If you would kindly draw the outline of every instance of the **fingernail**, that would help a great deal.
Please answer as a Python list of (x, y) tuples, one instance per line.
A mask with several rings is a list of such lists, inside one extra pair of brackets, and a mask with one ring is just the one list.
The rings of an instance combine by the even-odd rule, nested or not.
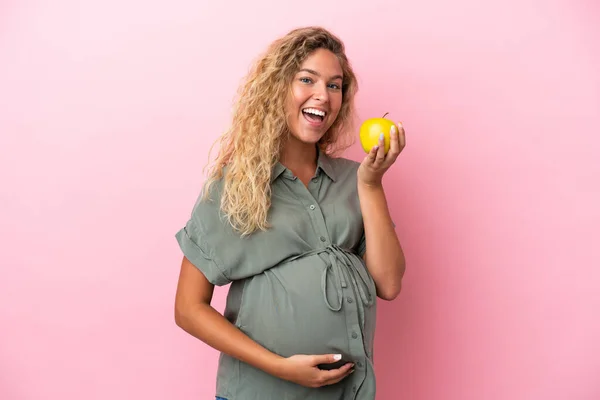
[(373, 146), (373, 150), (377, 151), (379, 147), (380, 146), (377, 145)]
[(355, 370), (356, 369), (352, 369), (351, 371), (350, 369), (350, 374), (354, 372)]
[(334, 360), (341, 360), (341, 356), (342, 358), (341, 354), (337, 354), (335, 355), (334, 356)]
[(394, 133), (396, 133), (396, 126), (394, 125), (392, 125), (391, 130), (392, 135)]
[(398, 123), (399, 127), (403, 127), (403, 122), (401, 121)]
[(379, 138), (380, 140), (384, 140), (384, 134), (382, 133), (380, 133), (380, 137)]

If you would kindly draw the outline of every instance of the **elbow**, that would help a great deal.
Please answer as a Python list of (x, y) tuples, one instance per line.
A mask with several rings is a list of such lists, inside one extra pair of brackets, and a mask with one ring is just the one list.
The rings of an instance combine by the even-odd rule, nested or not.
[(175, 324), (179, 327), (185, 331), (189, 333), (193, 330), (196, 329), (197, 321), (203, 319), (202, 314), (203, 316), (204, 309), (201, 304), (189, 303), (186, 302), (182, 304), (176, 303), (174, 309), (174, 316)]
[(176, 307), (175, 308), (174, 313), (174, 317), (175, 323), (177, 326), (181, 328), (183, 323), (183, 316), (181, 312), (181, 310)]
[(398, 268), (398, 273), (392, 276), (387, 277), (381, 281), (377, 288), (377, 296), (382, 299), (387, 301), (391, 301), (396, 299), (399, 295), (401, 291), (402, 287), (402, 280), (404, 276), (405, 268), (405, 264), (403, 259)]
[(401, 291), (401, 282), (397, 285), (391, 286), (384, 289), (378, 290), (378, 294), (377, 292), (378, 297), (384, 300), (388, 301), (392, 301), (396, 299), (399, 295)]
[(180, 305), (176, 303), (174, 309), (174, 316), (175, 324), (179, 327), (185, 330), (185, 328), (187, 325), (186, 321), (189, 319), (187, 317), (188, 313), (185, 308)]

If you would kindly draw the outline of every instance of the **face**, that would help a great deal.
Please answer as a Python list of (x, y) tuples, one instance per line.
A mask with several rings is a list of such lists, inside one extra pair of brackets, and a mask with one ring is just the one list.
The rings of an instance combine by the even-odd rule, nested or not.
[(337, 118), (342, 104), (342, 69), (337, 57), (327, 49), (318, 49), (305, 59), (292, 81), (291, 94), (287, 106), (288, 124), (294, 139), (306, 144), (315, 144), (321, 139)]

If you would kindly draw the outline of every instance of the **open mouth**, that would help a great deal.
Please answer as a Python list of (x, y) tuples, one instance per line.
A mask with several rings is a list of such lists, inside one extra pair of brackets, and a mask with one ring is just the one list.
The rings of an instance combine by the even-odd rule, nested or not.
[(305, 117), (309, 122), (318, 123), (323, 122), (326, 115), (326, 112), (312, 108), (307, 108), (302, 110), (303, 114)]

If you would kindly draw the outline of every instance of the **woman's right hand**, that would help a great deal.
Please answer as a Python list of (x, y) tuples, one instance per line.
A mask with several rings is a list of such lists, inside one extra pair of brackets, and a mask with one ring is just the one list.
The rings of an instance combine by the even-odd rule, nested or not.
[(332, 385), (344, 379), (354, 371), (353, 367), (354, 363), (347, 363), (337, 369), (327, 370), (319, 369), (319, 365), (339, 362), (340, 356), (331, 354), (327, 355), (296, 355), (283, 359), (278, 375), (283, 379), (308, 387), (315, 388), (327, 385)]

